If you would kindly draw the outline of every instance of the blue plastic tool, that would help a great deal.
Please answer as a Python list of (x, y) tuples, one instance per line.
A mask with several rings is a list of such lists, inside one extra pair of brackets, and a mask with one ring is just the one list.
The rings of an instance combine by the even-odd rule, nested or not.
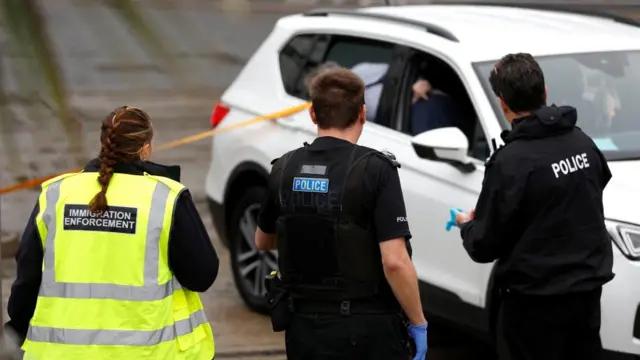
[(456, 214), (459, 212), (463, 212), (463, 210), (458, 208), (451, 208), (450, 211), (451, 218), (450, 219), (446, 224), (446, 231), (450, 231), (452, 227), (457, 227), (456, 220)]

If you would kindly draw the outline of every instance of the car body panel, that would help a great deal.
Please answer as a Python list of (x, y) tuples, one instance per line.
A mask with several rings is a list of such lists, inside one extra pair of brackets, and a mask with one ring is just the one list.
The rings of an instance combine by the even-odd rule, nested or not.
[(605, 190), (604, 199), (605, 217), (610, 219), (628, 223), (640, 224), (640, 213), (638, 210), (638, 204), (640, 204), (640, 161), (620, 161), (618, 162), (609, 162), (609, 166), (612, 173), (612, 179)]
[[(594, 16), (501, 6), (455, 5), (434, 5), (422, 6), (415, 6), (379, 7), (366, 9), (366, 11), (396, 16), (416, 21), (425, 21), (447, 29), (459, 39), (461, 46), (474, 62), (497, 59), (507, 53), (526, 52), (539, 56), (566, 53), (636, 49), (640, 43), (640, 28)], [(505, 31), (505, 29), (517, 29), (517, 31)]]
[(640, 262), (630, 262), (614, 245), (614, 272), (616, 276), (614, 280), (604, 286), (601, 302), (602, 306), (602, 321), (600, 334), (604, 347), (621, 353), (640, 354), (640, 339), (633, 337), (634, 329), (638, 311), (640, 311), (640, 288), (637, 284), (640, 277)]

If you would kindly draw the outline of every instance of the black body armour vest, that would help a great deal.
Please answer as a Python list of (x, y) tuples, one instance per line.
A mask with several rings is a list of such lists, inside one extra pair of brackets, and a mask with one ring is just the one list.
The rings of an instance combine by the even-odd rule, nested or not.
[(365, 213), (363, 183), (367, 160), (378, 152), (363, 147), (355, 146), (344, 146), (318, 151), (305, 147), (284, 155), (280, 162), (279, 188), (280, 214), (276, 224), (278, 238), (279, 268), (283, 284), (290, 292), (293, 298), (335, 301), (366, 299), (377, 295), (388, 286), (383, 273), (379, 245), (375, 237), (371, 216)]

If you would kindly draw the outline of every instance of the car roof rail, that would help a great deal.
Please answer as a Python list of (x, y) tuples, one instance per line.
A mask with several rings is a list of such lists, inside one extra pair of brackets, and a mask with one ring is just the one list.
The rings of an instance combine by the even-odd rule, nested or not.
[(387, 21), (410, 25), (423, 28), (428, 32), (454, 42), (459, 42), (458, 38), (450, 31), (440, 26), (426, 22), (399, 17), (386, 14), (346, 9), (316, 9), (304, 13), (303, 16), (323, 16), (327, 17), (331, 15), (338, 15), (350, 17), (357, 17)]
[(582, 4), (578, 3), (570, 5), (547, 4), (541, 3), (518, 3), (510, 2), (488, 1), (436, 1), (430, 3), (434, 5), (459, 5), (482, 6), (495, 6), (517, 8), (536, 10), (543, 10), (590, 16), (604, 18), (620, 23), (637, 27), (640, 27), (640, 21), (629, 17), (606, 11), (598, 10), (592, 8), (599, 5), (589, 4)]

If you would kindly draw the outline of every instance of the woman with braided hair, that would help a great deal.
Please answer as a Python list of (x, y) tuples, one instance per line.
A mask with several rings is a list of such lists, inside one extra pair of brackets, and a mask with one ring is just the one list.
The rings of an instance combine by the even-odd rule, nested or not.
[(25, 358), (74, 360), (130, 359), (212, 360), (215, 353), (213, 335), (198, 294), (205, 291), (213, 284), (218, 272), (219, 260), (189, 192), (180, 182), (180, 167), (164, 166), (149, 161), (152, 150), (153, 128), (148, 114), (141, 109), (124, 106), (115, 110), (104, 119), (101, 128), (101, 148), (98, 158), (91, 161), (82, 172), (62, 175), (44, 183), (38, 201), (26, 227), (17, 256), (17, 278), (12, 287), (8, 310), (11, 320), (5, 325), (22, 339)]

